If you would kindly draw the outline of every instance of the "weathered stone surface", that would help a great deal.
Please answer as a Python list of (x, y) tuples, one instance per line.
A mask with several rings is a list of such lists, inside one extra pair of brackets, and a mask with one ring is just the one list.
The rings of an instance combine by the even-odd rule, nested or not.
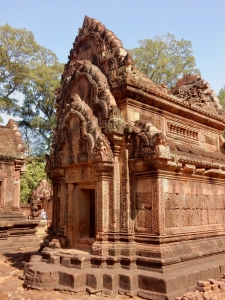
[(51, 221), (52, 217), (52, 187), (50, 183), (45, 179), (43, 179), (38, 185), (36, 189), (32, 191), (32, 196), (30, 204), (31, 217), (38, 217), (41, 213), (42, 209), (44, 209), (47, 214), (49, 220), (50, 219)]
[(11, 118), (6, 126), (0, 126), (0, 252), (6, 252), (19, 247), (35, 245), (39, 245), (40, 241), (35, 235), (37, 223), (36, 221), (28, 221), (20, 208), (20, 180), (21, 174), (23, 174), (25, 170), (25, 157), (24, 152), (25, 148), (17, 123), (13, 120)]
[[(224, 202), (225, 154), (224, 142), (221, 136), (225, 126), (224, 113), (208, 84), (198, 77), (192, 75), (180, 80), (172, 92), (155, 84), (135, 68), (133, 61), (116, 36), (97, 20), (86, 17), (75, 41), (63, 74), (60, 88), (57, 92), (56, 106), (57, 124), (53, 131), (53, 141), (50, 154), (47, 158), (46, 171), (53, 181), (53, 212), (49, 238), (58, 240), (62, 248), (85, 250), (87, 255), (72, 255), (61, 253), (59, 269), (64, 268), (68, 274), (68, 287), (75, 289), (74, 277), (68, 270), (79, 269), (77, 274), (89, 274), (87, 289), (98, 290), (103, 284), (103, 291), (110, 294), (119, 292), (138, 295), (150, 299), (172, 299), (195, 288), (197, 280), (206, 280), (210, 278), (217, 278), (224, 272), (225, 232), (225, 206)], [(198, 296), (202, 293), (211, 288), (211, 284), (206, 286), (199, 286)], [(46, 248), (43, 253), (43, 259), (49, 262), (51, 254)], [(99, 273), (95, 276), (95, 268), (99, 268)], [(221, 254), (221, 261), (217, 259)]]

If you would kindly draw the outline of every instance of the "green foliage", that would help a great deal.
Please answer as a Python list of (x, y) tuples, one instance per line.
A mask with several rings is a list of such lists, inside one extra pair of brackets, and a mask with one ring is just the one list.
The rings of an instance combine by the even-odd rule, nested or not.
[(219, 92), (218, 99), (219, 97), (220, 102), (224, 109), (225, 107), (225, 85)]
[[(54, 91), (59, 85), (59, 81), (62, 71), (62, 64), (55, 61), (53, 65), (46, 65), (42, 63), (38, 65), (38, 67), (30, 72), (30, 75), (26, 82), (22, 85), (21, 91), (24, 96), (24, 100), (22, 104), (19, 108), (14, 110), (14, 115), (18, 116), (23, 120), (18, 124), (22, 127), (27, 130), (26, 141), (30, 145), (33, 150), (32, 155), (39, 155), (48, 150), (50, 146), (51, 128), (55, 125), (56, 121), (55, 114), (55, 96)], [(39, 137), (39, 147), (41, 143), (43, 148), (37, 149), (34, 145), (34, 140), (37, 145), (37, 140)]]
[(40, 158), (28, 158), (26, 164), (26, 172), (22, 175), (20, 183), (21, 192), (20, 193), (20, 199), (21, 203), (28, 203), (28, 200), (32, 198), (31, 197), (32, 192), (42, 180), (47, 178), (47, 176), (44, 169), (45, 169), (45, 162)]
[(15, 106), (17, 102), (16, 99), (10, 98), (10, 97), (20, 86), (26, 78), (27, 73), (29, 73), (29, 65), (35, 56), (38, 51), (38, 44), (35, 42), (33, 34), (31, 32), (24, 29), (18, 29), (12, 28), (7, 24), (0, 27), (0, 111), (6, 111), (11, 113), (11, 109)]
[(185, 74), (200, 73), (198, 69), (195, 69), (195, 65), (196, 65), (194, 56), (192, 54), (192, 46), (191, 42), (183, 39), (179, 40), (181, 41), (176, 40), (174, 35), (167, 33), (167, 35), (157, 36), (153, 39), (139, 40), (140, 47), (129, 50), (130, 54), (131, 54), (138, 69), (148, 76), (151, 80), (157, 84), (165, 84), (169, 87), (174, 86), (178, 79)]
[[(51, 51), (39, 45), (35, 42), (33, 34), (25, 29), (16, 29), (7, 25), (0, 27), (0, 71), (1, 75), (0, 80), (0, 110), (14, 115), (20, 117), (19, 126), (22, 128), (23, 136), (29, 148), (28, 155), (42, 155), (45, 151), (49, 149), (51, 128), (56, 124), (55, 115), (54, 111), (55, 99), (54, 91), (59, 85), (60, 78), (63, 70), (63, 65), (59, 63), (55, 54)], [(23, 103), (20, 105), (17, 100), (12, 97), (15, 91), (22, 93), (24, 97)], [(39, 142), (37, 148), (37, 139)]]

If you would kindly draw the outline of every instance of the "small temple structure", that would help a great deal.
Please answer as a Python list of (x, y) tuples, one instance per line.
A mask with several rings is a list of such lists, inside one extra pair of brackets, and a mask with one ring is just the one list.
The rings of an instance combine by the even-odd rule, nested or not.
[(31, 216), (33, 217), (37, 217), (42, 213), (40, 212), (44, 209), (47, 214), (49, 220), (53, 219), (52, 218), (52, 187), (50, 183), (45, 179), (44, 178), (32, 192), (30, 206)]
[(169, 91), (165, 86), (156, 85), (136, 68), (130, 55), (123, 47), (121, 41), (109, 30), (97, 20), (86, 17), (75, 40), (62, 76), (61, 87), (57, 92), (56, 108), (57, 124), (53, 132), (53, 141), (50, 155), (47, 159), (46, 171), (52, 180), (53, 186), (53, 210), (52, 223), (49, 234), (53, 241), (43, 251), (42, 262), (30, 262), (26, 272), (26, 285), (33, 287), (67, 289), (71, 291), (86, 290), (91, 292), (102, 291), (109, 294), (124, 293), (150, 299), (172, 299), (194, 288), (198, 279), (218, 278), (225, 270), (225, 154), (224, 142), (222, 135), (225, 125), (225, 114), (217, 98), (207, 82), (197, 75), (188, 75), (179, 80), (176, 86)]
[(25, 170), (25, 157), (24, 153), (25, 147), (21, 138), (21, 134), (15, 121), (11, 119), (6, 126), (0, 126), (0, 252), (6, 252), (22, 246), (26, 246), (39, 245), (40, 241), (35, 235), (37, 223), (36, 221), (28, 221), (20, 209), (20, 180), (21, 174), (23, 174)]

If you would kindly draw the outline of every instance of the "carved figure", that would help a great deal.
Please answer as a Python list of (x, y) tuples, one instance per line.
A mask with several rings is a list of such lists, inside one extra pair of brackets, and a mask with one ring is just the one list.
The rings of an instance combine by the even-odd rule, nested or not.
[(104, 141), (100, 138), (99, 137), (96, 143), (95, 148), (93, 153), (94, 153), (96, 159), (102, 159), (100, 160), (107, 159), (108, 155), (108, 150), (105, 144), (104, 145)]

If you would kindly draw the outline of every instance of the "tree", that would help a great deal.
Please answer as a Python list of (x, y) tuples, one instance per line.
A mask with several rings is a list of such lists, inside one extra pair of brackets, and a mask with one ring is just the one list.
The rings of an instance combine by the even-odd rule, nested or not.
[(20, 197), (20, 202), (23, 203), (27, 203), (29, 202), (27, 201), (31, 199), (32, 192), (42, 180), (47, 178), (47, 176), (45, 172), (45, 163), (43, 159), (33, 158), (28, 158), (26, 162), (26, 172), (22, 175), (20, 183), (21, 188)]
[[(55, 115), (54, 110), (55, 98), (54, 91), (59, 86), (59, 82), (63, 69), (63, 65), (59, 63), (55, 54), (51, 51), (39, 45), (35, 42), (33, 34), (25, 29), (16, 29), (7, 25), (0, 27), (0, 70), (1, 74), (0, 81), (0, 110), (14, 115), (20, 117), (19, 127), (22, 129), (23, 137), (29, 146), (29, 155), (39, 155), (47, 150), (50, 145), (51, 128), (55, 125)], [(22, 105), (13, 97), (15, 91), (22, 93), (24, 99)]]
[(11, 108), (14, 106), (17, 101), (10, 96), (15, 92), (24, 81), (29, 71), (29, 65), (32, 60), (35, 56), (38, 51), (38, 44), (35, 42), (33, 34), (31, 32), (24, 29), (18, 29), (12, 28), (7, 24), (0, 27), (0, 110), (3, 111), (11, 112)]
[[(54, 91), (59, 85), (59, 80), (62, 73), (63, 65), (56, 61), (51, 66), (40, 62), (37, 67), (30, 72), (29, 76), (20, 89), (24, 96), (23, 104), (14, 109), (14, 115), (19, 116), (23, 120), (19, 122), (19, 126), (24, 128), (26, 131), (26, 141), (30, 143), (30, 147), (33, 151), (32, 155), (39, 155), (43, 152), (49, 149), (51, 142), (51, 128), (56, 124), (55, 109), (55, 96)], [(42, 148), (36, 147), (42, 144)], [(39, 139), (39, 143), (37, 145), (37, 139)]]
[(178, 79), (185, 74), (197, 73), (200, 74), (199, 70), (195, 68), (195, 59), (192, 53), (192, 46), (191, 42), (183, 39), (179, 40), (181, 41), (176, 40), (174, 35), (167, 33), (167, 35), (157, 36), (153, 39), (139, 40), (140, 47), (129, 50), (130, 54), (131, 54), (138, 69), (148, 76), (151, 80), (157, 84), (165, 84), (169, 87), (174, 86)]
[(222, 106), (223, 106), (224, 109), (225, 107), (225, 86), (221, 89), (220, 89), (218, 97)]

